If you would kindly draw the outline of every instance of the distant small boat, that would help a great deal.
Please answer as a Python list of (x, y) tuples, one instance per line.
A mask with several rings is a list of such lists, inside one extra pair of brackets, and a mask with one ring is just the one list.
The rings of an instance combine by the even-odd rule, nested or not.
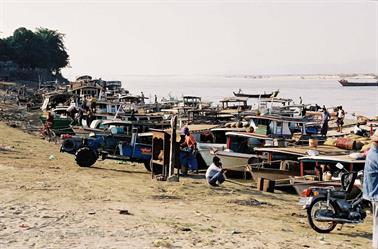
[(256, 98), (266, 98), (277, 97), (278, 93), (279, 95), (279, 90), (271, 92), (272, 93), (255, 94), (250, 94), (242, 93), (239, 89), (239, 91), (238, 93), (234, 92), (233, 93), (235, 97), (239, 97)]
[(342, 80), (337, 81), (343, 86), (378, 86), (378, 81), (374, 82), (350, 82), (347, 80), (344, 79)]

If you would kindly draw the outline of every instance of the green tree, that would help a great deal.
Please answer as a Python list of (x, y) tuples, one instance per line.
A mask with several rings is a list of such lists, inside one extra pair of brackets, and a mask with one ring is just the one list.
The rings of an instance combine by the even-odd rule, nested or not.
[(11, 60), (19, 65), (19, 67), (26, 69), (34, 69), (39, 68), (46, 69), (52, 73), (56, 74), (60, 74), (60, 69), (68, 65), (69, 57), (66, 51), (63, 40), (64, 35), (55, 30), (51, 30), (44, 28), (38, 28), (36, 32), (34, 32), (23, 27), (22, 27), (15, 30), (12, 36), (5, 39), (0, 39), (0, 60)]
[(35, 51), (36, 43), (35, 39), (36, 37), (32, 31), (23, 27), (15, 30), (13, 34), (10, 38), (10, 47), (13, 52), (13, 56), (12, 60), (16, 63), (22, 68), (33, 69), (36, 67), (35, 62), (36, 58), (33, 57), (39, 52)]
[(55, 30), (51, 30), (44, 28), (38, 28), (35, 34), (42, 49), (41, 54), (43, 58), (40, 58), (40, 66), (49, 70), (54, 73), (59, 73), (60, 69), (68, 65), (69, 57), (67, 53), (65, 48), (63, 39), (64, 35)]

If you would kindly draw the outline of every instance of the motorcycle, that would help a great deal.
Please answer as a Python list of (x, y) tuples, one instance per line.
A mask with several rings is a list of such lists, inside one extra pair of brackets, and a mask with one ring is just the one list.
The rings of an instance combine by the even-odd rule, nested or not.
[[(338, 163), (336, 167), (341, 170), (340, 176), (341, 184), (341, 190), (336, 190), (333, 186), (329, 187), (311, 187), (303, 191), (300, 202), (307, 211), (308, 222), (312, 229), (319, 233), (329, 233), (339, 224), (343, 225), (346, 224), (355, 224), (362, 223), (366, 217), (366, 209), (371, 208), (370, 202), (362, 198), (362, 191), (363, 171), (355, 172), (348, 172), (342, 164)], [(358, 194), (354, 197), (350, 198), (351, 193), (356, 179), (359, 179), (361, 183), (358, 187)]]

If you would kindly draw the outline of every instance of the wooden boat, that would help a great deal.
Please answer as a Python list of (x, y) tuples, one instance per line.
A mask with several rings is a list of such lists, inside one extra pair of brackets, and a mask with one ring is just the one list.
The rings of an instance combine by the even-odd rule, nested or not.
[(199, 153), (208, 167), (212, 162), (213, 158), (216, 151), (222, 151), (226, 149), (227, 145), (227, 141), (226, 132), (245, 132), (245, 128), (221, 128), (217, 127), (215, 128), (209, 128), (208, 130), (197, 132), (195, 131), (191, 134), (196, 138), (197, 144), (197, 148)]
[[(63, 107), (61, 106), (52, 110), (52, 113), (54, 116), (52, 127), (53, 131), (58, 135), (65, 134), (73, 134), (71, 127), (73, 125), (77, 122), (67, 115), (66, 110), (67, 107)], [(46, 114), (42, 114), (39, 118), (43, 125), (44, 124), (45, 124), (47, 119)]]
[(275, 91), (274, 91), (270, 93), (265, 93), (265, 92), (262, 94), (250, 94), (242, 93), (240, 90), (238, 93), (234, 92), (233, 93), (235, 97), (239, 97), (256, 98), (267, 98), (276, 97), (278, 95), (279, 91), (279, 90)]
[(290, 177), (299, 176), (300, 173), (299, 168), (296, 170), (284, 170), (275, 168), (257, 167), (251, 167), (251, 173), (254, 180), (257, 181), (258, 178), (263, 178), (276, 181), (278, 180), (289, 179)]
[(337, 81), (343, 86), (356, 86), (354, 87), (363, 86), (378, 86), (378, 81), (374, 82), (349, 82), (348, 80), (344, 80), (345, 79)]
[(245, 172), (247, 163), (248, 164), (261, 161), (265, 156), (255, 154), (254, 150), (256, 147), (273, 145), (273, 138), (269, 137), (265, 135), (260, 135), (255, 133), (241, 132), (226, 132), (227, 140), (227, 149), (222, 151), (214, 152), (220, 158), (224, 168), (230, 171)]

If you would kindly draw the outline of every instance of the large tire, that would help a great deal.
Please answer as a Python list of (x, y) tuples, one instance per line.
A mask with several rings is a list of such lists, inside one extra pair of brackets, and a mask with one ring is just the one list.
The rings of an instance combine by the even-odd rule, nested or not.
[[(320, 222), (325, 224), (328, 223), (329, 225), (328, 227), (324, 228), (319, 227), (316, 223), (315, 225), (313, 214), (314, 215), (317, 210), (315, 205), (322, 205), (322, 204), (327, 202), (327, 199), (325, 198), (317, 198), (316, 200), (312, 202), (310, 206), (307, 210), (307, 216), (309, 224), (313, 230), (314, 229), (316, 232), (321, 233), (330, 233), (336, 227), (337, 223), (338, 222)], [(329, 203), (335, 213), (336, 209), (337, 210), (335, 206), (331, 201), (330, 203)]]
[(150, 172), (151, 172), (150, 161), (146, 160), (147, 161), (143, 161), (144, 166), (147, 171)]
[(74, 153), (76, 149), (75, 143), (71, 140), (73, 139), (67, 139), (62, 142), (62, 150), (65, 152), (74, 154)]
[(87, 147), (82, 147), (84, 148), (80, 148), (76, 153), (76, 160), (77, 164), (81, 167), (90, 167), (96, 162), (97, 158), (97, 156), (95, 152)]

